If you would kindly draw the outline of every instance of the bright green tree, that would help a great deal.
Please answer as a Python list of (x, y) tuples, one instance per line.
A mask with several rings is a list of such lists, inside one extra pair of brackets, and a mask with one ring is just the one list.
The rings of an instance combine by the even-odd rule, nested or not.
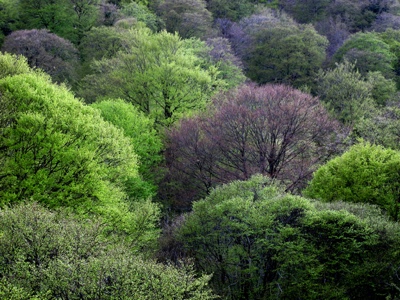
[(316, 171), (313, 178), (304, 192), (306, 196), (328, 202), (341, 200), (346, 202), (367, 203), (377, 205), (383, 209), (393, 220), (398, 220), (400, 209), (400, 152), (367, 143), (360, 143), (353, 146), (341, 156), (333, 159), (322, 166)]
[(133, 104), (141, 111), (155, 120), (157, 124), (169, 125), (185, 114), (193, 110), (204, 108), (208, 99), (217, 87), (218, 82), (215, 78), (217, 71), (215, 67), (206, 70), (201, 67), (202, 60), (194, 54), (192, 49), (188, 48), (182, 39), (177, 35), (171, 34), (164, 31), (154, 34), (148, 29), (134, 29), (129, 31), (130, 37), (128, 46), (126, 51), (118, 53), (114, 58), (97, 61), (93, 63), (93, 74), (86, 76), (83, 80), (83, 88), (80, 93), (87, 101), (92, 102), (100, 98), (121, 98)]
[(145, 180), (151, 182), (149, 187), (154, 193), (156, 181), (158, 177), (156, 173), (160, 171), (158, 166), (162, 160), (161, 152), (163, 145), (160, 137), (154, 128), (154, 121), (146, 116), (131, 104), (119, 99), (112, 99), (94, 103), (92, 107), (99, 109), (103, 118), (117, 127), (122, 129), (125, 135), (130, 138), (132, 144), (135, 151), (139, 158), (139, 172)]
[[(129, 185), (136, 180), (140, 185), (137, 157), (129, 139), (123, 135), (122, 131), (102, 119), (98, 111), (81, 103), (65, 87), (52, 84), (49, 77), (41, 73), (30, 71), (23, 73), (24, 69), (19, 67), (21, 74), (0, 78), (0, 105), (1, 109), (0, 120), (0, 205), (24, 201), (38, 201), (49, 207), (69, 207), (79, 213), (95, 213), (101, 215), (122, 232), (132, 234), (129, 238), (141, 245), (153, 240), (157, 235), (156, 223), (158, 216), (158, 208), (149, 201), (128, 201), (128, 191), (136, 188)], [(4, 62), (13, 61), (16, 66), (21, 65), (21, 61), (9, 55), (5, 55)], [(13, 66), (8, 64), (12, 68), (9, 73), (13, 73)]]
[(256, 176), (247, 181), (237, 181), (215, 189), (207, 198), (194, 203), (193, 212), (186, 216), (185, 220), (178, 233), (179, 240), (184, 246), (188, 255), (194, 256), (198, 271), (213, 272), (212, 286), (226, 299), (380, 299), (391, 294), (397, 294), (398, 279), (392, 278), (395, 273), (395, 268), (382, 268), (382, 266), (398, 266), (400, 259), (397, 249), (400, 242), (399, 236), (400, 228), (398, 224), (389, 221), (373, 206), (341, 203), (325, 204), (284, 193), (282, 188), (263, 176)]

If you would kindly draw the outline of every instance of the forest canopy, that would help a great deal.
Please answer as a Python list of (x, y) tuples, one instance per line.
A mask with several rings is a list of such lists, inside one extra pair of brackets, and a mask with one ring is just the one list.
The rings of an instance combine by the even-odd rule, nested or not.
[(392, 300), (400, 298), (399, 206), (400, 68), (400, 5), (398, 0), (53, 0), (0, 0), (0, 218), (0, 298), (17, 300), (84, 299), (258, 299), (375, 299)]

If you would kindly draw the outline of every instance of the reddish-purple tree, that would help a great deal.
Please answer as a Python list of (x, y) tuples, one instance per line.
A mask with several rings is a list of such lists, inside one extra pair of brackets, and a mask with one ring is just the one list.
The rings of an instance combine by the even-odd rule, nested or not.
[(192, 201), (207, 194), (213, 186), (235, 180), (245, 180), (258, 173), (281, 180), (287, 186), (287, 190), (294, 191), (302, 187), (315, 169), (316, 165), (324, 161), (337, 151), (341, 141), (339, 134), (341, 130), (339, 123), (330, 117), (317, 98), (284, 85), (267, 85), (259, 87), (254, 85), (245, 85), (232, 92), (220, 94), (215, 98), (213, 108), (203, 115), (181, 121), (179, 125), (168, 132), (167, 162), (169, 169), (169, 181), (181, 184), (170, 185), (176, 189), (170, 195), (180, 200), (175, 205), (179, 208), (189, 208)]
[(39, 30), (35, 29), (30, 30), (23, 30), (15, 31), (6, 38), (1, 49), (2, 51), (10, 53), (22, 55), (26, 57), (30, 66), (34, 68), (41, 68), (52, 77), (55, 82), (66, 82), (73, 83), (77, 78), (76, 70), (78, 66), (78, 51), (72, 43), (44, 29)]

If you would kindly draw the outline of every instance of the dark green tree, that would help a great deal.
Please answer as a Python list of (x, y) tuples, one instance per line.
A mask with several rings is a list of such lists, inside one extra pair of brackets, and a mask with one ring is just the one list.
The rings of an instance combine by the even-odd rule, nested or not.
[(199, 272), (210, 272), (214, 274), (211, 283), (214, 288), (225, 299), (384, 299), (398, 294), (396, 287), (400, 282), (395, 276), (400, 260), (397, 250), (400, 241), (399, 236), (400, 228), (398, 224), (388, 221), (376, 207), (343, 203), (325, 204), (286, 194), (279, 185), (262, 176), (256, 176), (247, 181), (236, 181), (216, 189), (205, 199), (194, 203), (193, 212), (187, 215), (178, 233), (178, 239), (184, 246), (188, 255), (193, 257)]
[(247, 76), (258, 83), (283, 83), (293, 85), (296, 87), (307, 85), (311, 86), (313, 82), (313, 78), (321, 66), (325, 58), (325, 52), (328, 42), (325, 37), (319, 35), (311, 25), (277, 25), (272, 27), (259, 29), (254, 34), (254, 42), (249, 51), (248, 56), (245, 60), (247, 68)]
[(378, 33), (368, 32), (364, 33), (358, 33), (353, 35), (338, 49), (337, 53), (332, 57), (335, 62), (342, 62), (345, 60), (349, 60), (350, 62), (355, 64), (356, 69), (358, 69), (361, 74), (365, 76), (368, 72), (379, 71), (387, 78), (394, 78), (394, 69), (397, 59), (390, 46), (390, 45), (383, 40)]
[(178, 32), (181, 37), (186, 38), (196, 37), (200, 38), (206, 35), (211, 30), (212, 20), (211, 13), (206, 8), (206, 4), (205, 0), (166, 0), (161, 2), (156, 9), (160, 17), (164, 21), (167, 32), (173, 33)]

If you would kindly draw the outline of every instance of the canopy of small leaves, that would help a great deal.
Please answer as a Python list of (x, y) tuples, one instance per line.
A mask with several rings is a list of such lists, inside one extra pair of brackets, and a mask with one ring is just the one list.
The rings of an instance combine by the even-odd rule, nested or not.
[(72, 84), (77, 80), (77, 76), (76, 72), (79, 65), (78, 62), (78, 51), (72, 43), (44, 29), (40, 30), (33, 29), (31, 30), (23, 30), (15, 31), (6, 37), (1, 50), (5, 52), (22, 55), (26, 57), (29, 65), (33, 68), (40, 68), (50, 75), (54, 81), (59, 83), (64, 82)]
[(214, 105), (204, 114), (184, 119), (168, 132), (167, 163), (170, 169), (169, 179), (179, 186), (171, 188), (179, 194), (173, 197), (181, 202), (175, 204), (184, 208), (190, 207), (190, 202), (208, 193), (213, 186), (237, 179), (246, 180), (254, 174), (259, 173), (283, 180), (289, 190), (296, 190), (307, 180), (315, 168), (315, 164), (325, 160), (336, 151), (341, 139), (339, 135), (341, 129), (337, 121), (330, 118), (318, 99), (294, 89), (283, 85), (267, 85), (258, 87), (254, 85), (243, 85), (236, 90), (217, 95), (214, 100)]
[(278, 25), (273, 27), (259, 29), (254, 35), (254, 41), (247, 58), (245, 60), (247, 68), (246, 73), (249, 78), (261, 84), (268, 83), (283, 83), (292, 85), (298, 87), (305, 85), (311, 86), (313, 82), (313, 78), (321, 66), (325, 59), (325, 53), (328, 43), (327, 39), (316, 32), (312, 25)]
[(0, 210), (0, 293), (2, 299), (22, 300), (27, 299), (43, 300), (58, 299), (100, 299), (104, 300), (121, 299), (182, 299), (203, 300), (216, 298), (207, 286), (210, 276), (206, 275), (196, 277), (190, 264), (179, 268), (169, 265), (162, 265), (133, 253), (129, 247), (116, 236), (107, 232), (107, 228), (102, 220), (96, 218), (86, 219), (79, 219), (63, 212), (52, 212), (35, 203), (20, 205)]
[[(98, 111), (81, 103), (64, 87), (52, 84), (49, 78), (41, 73), (31, 71), (25, 74), (10, 76), (0, 79), (0, 111), (0, 205), (24, 201), (38, 201), (49, 207), (68, 207), (79, 213), (99, 213), (123, 233), (131, 233), (131, 239), (140, 245), (154, 239), (157, 235), (156, 222), (158, 218), (158, 207), (149, 201), (128, 201), (128, 190), (134, 190), (134, 186), (130, 186), (132, 181), (139, 181), (137, 157), (129, 139), (123, 135), (122, 131), (102, 119)], [(15, 66), (21, 61), (15, 60)]]
[(385, 107), (379, 109), (373, 112), (368, 118), (364, 118), (357, 123), (353, 131), (354, 138), (361, 138), (374, 144), (380, 145), (384, 147), (393, 149), (400, 150), (400, 109), (398, 101), (393, 103), (390, 103)]
[(370, 112), (374, 106), (374, 102), (372, 96), (373, 82), (365, 80), (362, 75), (355, 68), (355, 64), (345, 61), (342, 63), (336, 65), (336, 68), (324, 71), (320, 70), (316, 79), (316, 93), (319, 97), (333, 113), (335, 117), (344, 123), (349, 124), (355, 123)]
[(88, 30), (97, 23), (100, 16), (100, 0), (39, 0), (18, 0), (19, 22), (18, 27), (21, 29), (47, 29), (56, 34), (71, 41), (76, 44), (79, 44), (80, 40)]
[(368, 203), (377, 205), (387, 212), (390, 217), (395, 220), (399, 219), (400, 205), (399, 201), (400, 189), (399, 183), (400, 181), (400, 152), (363, 142), (353, 146), (341, 156), (333, 159), (322, 166), (316, 171), (313, 178), (304, 192), (304, 195), (324, 201), (341, 201), (360, 203)]
[(207, 34), (211, 30), (212, 20), (211, 13), (206, 8), (206, 4), (205, 0), (164, 0), (157, 6), (157, 12), (162, 20), (164, 21), (167, 31), (171, 33), (178, 32), (181, 37), (186, 38), (196, 37), (200, 38)]
[(154, 193), (156, 181), (160, 171), (158, 167), (162, 160), (161, 151), (163, 147), (160, 136), (159, 136), (154, 128), (154, 121), (150, 119), (131, 104), (119, 99), (111, 99), (94, 103), (91, 106), (100, 110), (103, 118), (117, 127), (122, 129), (125, 136), (129, 137), (133, 146), (135, 152), (138, 156), (139, 160), (139, 174), (147, 181), (152, 184), (149, 187)]
[(351, 36), (339, 49), (332, 59), (336, 62), (343, 62), (344, 60), (348, 60), (356, 65), (355, 66), (364, 77), (368, 72), (375, 71), (379, 71), (387, 78), (393, 78), (394, 74), (394, 67), (397, 61), (397, 57), (393, 52), (389, 44), (382, 39), (378, 33), (365, 32), (367, 33), (357, 33)]
[(326, 18), (326, 14), (327, 8), (331, 1), (329, 0), (280, 0), (279, 3), (282, 8), (294, 18), (297, 22), (304, 23), (309, 23), (318, 21), (324, 18)]
[(233, 21), (238, 21), (243, 18), (248, 16), (255, 12), (257, 6), (255, 5), (259, 2), (266, 2), (264, 1), (242, 0), (206, 0), (207, 4), (207, 8), (212, 14), (215, 19), (227, 19)]
[(399, 279), (395, 277), (400, 260), (397, 250), (400, 242), (399, 236), (400, 228), (398, 224), (388, 221), (377, 208), (371, 206), (340, 203), (326, 205), (284, 193), (283, 188), (265, 177), (256, 176), (247, 181), (236, 181), (213, 190), (207, 198), (194, 203), (193, 212), (188, 214), (176, 237), (184, 245), (187, 255), (192, 256), (199, 272), (213, 272), (212, 287), (225, 299), (382, 299), (386, 296), (397, 295), (396, 286), (399, 286)]
[(121, 8), (121, 13), (126, 17), (132, 17), (136, 19), (137, 21), (142, 22), (149, 28), (153, 31), (155, 32), (163, 27), (164, 27), (163, 21), (157, 16), (146, 6), (142, 4), (134, 2), (131, 2), (131, 3), (124, 5), (122, 9)]
[(193, 49), (189, 48), (187, 43), (176, 34), (171, 34), (164, 31), (154, 34), (148, 29), (134, 29), (129, 31), (130, 37), (126, 50), (120, 52), (113, 58), (93, 62), (93, 74), (86, 76), (83, 80), (83, 87), (80, 93), (88, 102), (92, 102), (99, 98), (121, 98), (131, 103), (141, 111), (155, 120), (158, 125), (167, 126), (174, 122), (188, 112), (205, 107), (208, 99), (218, 86), (218, 80), (215, 78), (218, 72), (214, 66), (204, 70), (201, 65), (203, 61), (193, 53)]

